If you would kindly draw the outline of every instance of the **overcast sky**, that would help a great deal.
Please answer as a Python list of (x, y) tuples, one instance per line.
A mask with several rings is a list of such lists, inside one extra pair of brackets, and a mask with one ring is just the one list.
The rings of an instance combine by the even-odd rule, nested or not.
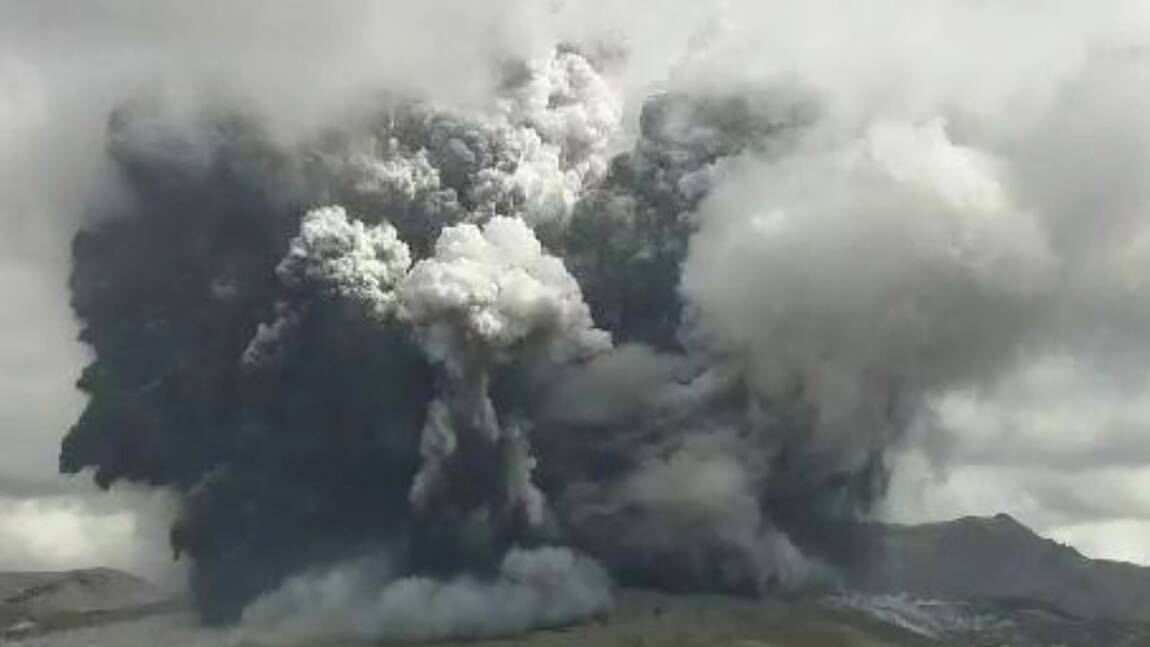
[(162, 497), (134, 491), (98, 498), (83, 481), (55, 476), (58, 443), (83, 404), (72, 386), (87, 357), (67, 305), (68, 243), (90, 203), (116, 198), (114, 178), (103, 157), (102, 130), (112, 104), (145, 84), (163, 82), (194, 105), (204, 84), (227, 86), (268, 117), (278, 135), (299, 137), (363, 100), (370, 88), (401, 86), (462, 103), (481, 96), (491, 57), (529, 56), (564, 36), (622, 41), (630, 52), (629, 63), (615, 74), (633, 116), (640, 97), (665, 84), (757, 83), (795, 79), (820, 91), (840, 123), (944, 119), (951, 137), (984, 152), (1001, 166), (1006, 189), (1047, 227), (1073, 288), (1059, 292), (1058, 317), (1040, 332), (1061, 343), (1034, 343), (1036, 350), (989, 379), (931, 395), (931, 413), (898, 459), (892, 490), (881, 512), (892, 520), (917, 521), (1005, 511), (1088, 554), (1150, 564), (1150, 372), (1150, 341), (1144, 340), (1150, 304), (1150, 58), (1137, 44), (1150, 34), (1144, 3), (1025, 0), (1007, 3), (932, 1), (687, 2), (563, 1), (271, 3), (127, 1), (116, 2), (0, 0), (0, 304), (0, 567), (62, 567), (98, 562), (156, 572), (164, 557), (162, 525), (171, 508)]

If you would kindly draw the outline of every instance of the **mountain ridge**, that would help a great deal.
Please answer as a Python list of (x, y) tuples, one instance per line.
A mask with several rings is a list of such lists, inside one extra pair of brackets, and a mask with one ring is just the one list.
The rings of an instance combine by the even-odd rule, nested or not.
[(1079, 618), (1150, 622), (1150, 567), (1123, 562), (1090, 558), (1071, 547), (1040, 535), (1007, 514), (985, 517), (969, 516), (947, 521), (915, 525), (868, 522), (837, 526), (838, 536), (823, 545), (825, 549), (821, 556), (841, 573), (846, 587), (863, 592), (883, 594), (901, 593), (952, 600), (1031, 600), (1051, 605)]

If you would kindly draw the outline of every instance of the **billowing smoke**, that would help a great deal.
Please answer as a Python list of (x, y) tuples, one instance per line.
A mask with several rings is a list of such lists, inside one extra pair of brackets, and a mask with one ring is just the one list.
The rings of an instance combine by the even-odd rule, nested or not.
[[(281, 640), (488, 636), (588, 619), (610, 607), (612, 583), (755, 595), (827, 584), (836, 577), (821, 548), (833, 523), (869, 513), (887, 491), (891, 452), (922, 439), (945, 455), (938, 403), (954, 393), (991, 389), (1036, 353), (1090, 347), (1103, 319), (1117, 348), (1146, 322), (1141, 282), (1112, 286), (1146, 258), (1144, 239), (1121, 243), (1132, 217), (1123, 212), (1092, 232), (1079, 231), (1074, 200), (1037, 178), (1075, 168), (1044, 136), (980, 119), (977, 100), (953, 109), (955, 87), (889, 103), (865, 68), (851, 87), (816, 61), (790, 74), (751, 69), (747, 78), (708, 79), (705, 72), (750, 47), (721, 20), (701, 32), (671, 80), (633, 105), (621, 66), (631, 53), (599, 42), (559, 47), (537, 60), (493, 59), (494, 90), (482, 101), (437, 101), (402, 88), (373, 98), (372, 110), (289, 142), (269, 131), (263, 116), (221, 102), (178, 114), (150, 93), (121, 104), (109, 118), (107, 146), (129, 195), (75, 236), (72, 304), (95, 356), (78, 383), (91, 399), (62, 446), (63, 471), (92, 470), (99, 485), (128, 481), (169, 488), (180, 500), (172, 547), (189, 560), (192, 592), (203, 618)], [(1096, 181), (1129, 198), (1133, 177), (1118, 172)], [(1002, 98), (995, 90), (973, 83), (970, 96)], [(1089, 101), (1090, 87), (1067, 87), (1072, 100)], [(1075, 132), (1052, 111), (1048, 127)]]
[[(603, 179), (621, 122), (619, 101), (583, 56), (563, 50), (544, 62), (508, 65), (504, 90), (492, 107), (469, 111), (391, 98), (369, 122), (292, 147), (273, 144), (252, 120), (225, 110), (207, 112), (191, 129), (165, 131), (163, 108), (145, 100), (124, 106), (110, 120), (110, 148), (134, 194), (129, 213), (109, 214), (75, 239), (74, 306), (98, 355), (79, 383), (93, 398), (65, 442), (60, 464), (66, 472), (94, 466), (97, 482), (139, 481), (183, 491), (183, 511), (172, 532), (173, 548), (192, 559), (192, 590), (208, 620), (235, 619), (246, 604), (304, 568), (342, 563), (387, 544), (388, 578), (424, 583), (473, 598), (471, 591), (503, 587), (530, 604), (491, 626), (500, 632), (569, 621), (603, 610), (610, 597), (603, 575), (589, 557), (546, 546), (567, 544), (562, 524), (538, 484), (533, 401), (557, 374), (612, 350), (610, 333), (596, 328), (576, 277), (539, 241), (546, 231), (557, 243), (583, 191)], [(453, 623), (451, 605), (428, 635), (470, 634), (484, 613), (467, 610)], [(596, 583), (580, 595), (535, 592), (587, 572)]]
[(558, 627), (576, 618), (586, 618), (605, 612), (611, 601), (610, 579), (598, 564), (565, 548), (512, 549), (503, 558), (495, 577), (482, 579), (467, 575), (444, 580), (416, 576), (398, 577), (386, 554), (369, 556), (289, 579), (282, 587), (251, 604), (244, 612), (241, 635), (275, 644), (304, 644), (318, 640), (364, 640), (422, 641), (460, 635), (479, 638), (510, 634), (537, 627)]

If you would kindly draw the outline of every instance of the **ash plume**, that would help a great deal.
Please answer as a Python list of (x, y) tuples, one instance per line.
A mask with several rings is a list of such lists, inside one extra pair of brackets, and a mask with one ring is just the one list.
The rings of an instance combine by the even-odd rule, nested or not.
[[(807, 100), (780, 91), (741, 96), (658, 95), (645, 106), (632, 149), (622, 148), (619, 100), (583, 55), (560, 49), (549, 60), (512, 67), (493, 108), (468, 113), (399, 100), (365, 128), (284, 150), (261, 138), (257, 125), (228, 114), (209, 115), (201, 139), (157, 147), (149, 107), (127, 106), (111, 122), (112, 152), (138, 190), (138, 208), (76, 238), (75, 306), (99, 355), (81, 382), (93, 401), (64, 444), (63, 469), (95, 468), (98, 482), (141, 481), (185, 491), (183, 514), (173, 530), (173, 547), (192, 560), (192, 587), (208, 620), (233, 620), (245, 605), (306, 566), (341, 563), (376, 543), (388, 543), (392, 577), (462, 577), (502, 581), (506, 551), (568, 545), (600, 559), (625, 580), (676, 588), (760, 593), (776, 586), (802, 586), (822, 569), (796, 548), (771, 513), (775, 495), (795, 510), (819, 498), (856, 497), (861, 510), (874, 494), (841, 484), (881, 472), (878, 440), (860, 463), (830, 466), (826, 475), (780, 477), (794, 492), (781, 493), (772, 480), (785, 448), (800, 453), (811, 432), (798, 413), (788, 419), (790, 443), (756, 417), (757, 400), (745, 374), (693, 347), (679, 277), (699, 228), (690, 221), (720, 170), (741, 154), (776, 155), (809, 120)], [(586, 417), (579, 409), (622, 396), (597, 390), (620, 379), (630, 402)], [(119, 289), (132, 293), (142, 330), (116, 304)], [(167, 257), (171, 273), (140, 271)], [(563, 403), (579, 382), (586, 383), (575, 406)], [(782, 395), (774, 415), (798, 406)]]
[[(869, 515), (888, 491), (892, 453), (916, 441), (943, 447), (938, 402), (955, 393), (993, 388), (1034, 355), (1091, 348), (1101, 311), (1119, 348), (1147, 318), (1106, 280), (1138, 264), (1144, 246), (1114, 251), (1128, 222), (1115, 215), (1099, 236), (1082, 236), (1039, 175), (1062, 166), (1033, 162), (1047, 153), (1045, 134), (1020, 130), (1007, 136), (969, 110), (952, 110), (953, 88), (926, 88), (898, 110), (857, 96), (885, 96), (864, 59), (857, 88), (827, 66), (709, 78), (761, 38), (720, 19), (695, 40), (664, 87), (635, 96), (621, 67), (631, 52), (586, 44), (558, 46), (539, 58), (492, 55), (493, 89), (482, 101), (433, 99), (400, 87), (371, 97), (370, 110), (301, 138), (279, 138), (263, 115), (222, 101), (176, 115), (149, 93), (119, 105), (107, 123), (107, 148), (128, 197), (86, 226), (73, 240), (72, 305), (95, 356), (78, 381), (90, 401), (62, 444), (60, 467), (70, 474), (90, 469), (103, 488), (124, 481), (166, 488), (179, 500), (171, 547), (189, 562), (191, 591), (203, 619), (281, 641), (491, 636), (589, 619), (610, 607), (612, 583), (752, 595), (834, 584), (836, 573), (819, 555), (835, 523)], [(1118, 195), (1133, 192), (1123, 176), (1106, 179)], [(1085, 100), (1090, 84), (1062, 90)]]
[[(509, 385), (540, 379), (611, 349), (610, 335), (595, 328), (578, 283), (527, 224), (560, 232), (579, 192), (606, 172), (606, 152), (619, 125), (618, 102), (584, 58), (570, 51), (515, 68), (494, 107), (470, 113), (399, 100), (356, 132), (336, 132), (292, 150), (272, 144), (255, 123), (228, 112), (209, 113), (192, 138), (157, 131), (161, 118), (147, 102), (126, 105), (110, 121), (110, 150), (136, 194), (134, 208), (80, 234), (75, 241), (74, 306), (98, 355), (80, 381), (93, 399), (64, 443), (60, 466), (67, 472), (92, 467), (100, 485), (128, 479), (182, 491), (182, 512), (172, 532), (173, 548), (192, 559), (192, 589), (207, 620), (234, 620), (246, 604), (304, 567), (346, 560), (378, 544), (401, 546), (389, 557), (399, 575), (498, 578), (507, 550), (562, 541), (535, 481), (528, 402)], [(144, 272), (158, 262), (170, 271)], [(552, 623), (563, 610), (545, 610)]]

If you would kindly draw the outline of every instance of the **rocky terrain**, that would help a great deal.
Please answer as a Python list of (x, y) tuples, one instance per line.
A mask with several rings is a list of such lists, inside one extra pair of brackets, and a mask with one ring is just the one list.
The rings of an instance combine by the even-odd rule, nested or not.
[[(1150, 568), (1088, 559), (1073, 550), (1038, 536), (1007, 516), (916, 526), (861, 525), (842, 529), (827, 546), (826, 559), (837, 562), (846, 578), (842, 590), (814, 592), (803, 596), (757, 600), (701, 595), (678, 595), (627, 589), (618, 590), (612, 613), (586, 624), (495, 640), (443, 643), (481, 647), (667, 646), (792, 647), (1133, 647), (1150, 646)], [(104, 568), (63, 573), (0, 573), (0, 643), (8, 647), (215, 647), (264, 647), (241, 633), (200, 628), (186, 609), (137, 577)]]

